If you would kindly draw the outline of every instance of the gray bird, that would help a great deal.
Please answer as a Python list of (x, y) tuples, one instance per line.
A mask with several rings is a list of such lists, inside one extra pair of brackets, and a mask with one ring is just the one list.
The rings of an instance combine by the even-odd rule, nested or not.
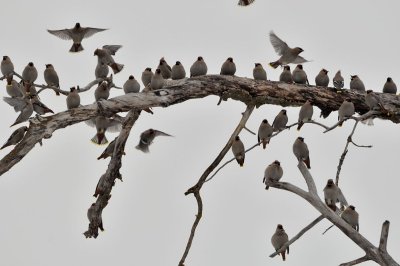
[(157, 68), (161, 70), (161, 74), (164, 79), (168, 79), (171, 78), (172, 72), (172, 70), (168, 63), (165, 61), (164, 57), (162, 57), (159, 62), (159, 64)]
[(232, 57), (230, 57), (222, 64), (221, 68), (220, 75), (234, 75), (236, 71), (236, 66), (234, 62)]
[(337, 206), (336, 207), (336, 202), (338, 202), (339, 194), (339, 189), (335, 184), (332, 179), (329, 179), (324, 189), (323, 189), (325, 201), (326, 205), (335, 212), (336, 212)]
[(370, 110), (379, 109), (380, 107), (380, 101), (378, 96), (371, 90), (367, 90), (365, 96), (365, 101)]
[(355, 208), (352, 204), (345, 209), (341, 215), (341, 216), (343, 219), (345, 221), (351, 226), (358, 232), (359, 230), (359, 215), (355, 210)]
[(14, 66), (11, 60), (8, 56), (3, 56), (3, 60), (1, 62), (0, 69), (1, 67), (1, 72), (3, 76), (7, 77), (14, 74)]
[(330, 79), (329, 81), (328, 71), (326, 69), (322, 69), (319, 73), (315, 78), (315, 82), (316, 86), (320, 86), (327, 87), (329, 84)]
[(365, 92), (365, 88), (364, 84), (360, 78), (356, 75), (352, 75), (351, 78), (350, 85), (350, 89), (353, 90), (359, 91), (361, 92)]
[(150, 84), (152, 78), (154, 74), (152, 71), (152, 69), (148, 67), (148, 68), (145, 69), (142, 73), (141, 79), (144, 86), (145, 87)]
[(80, 106), (80, 101), (79, 88), (79, 86), (77, 90), (75, 87), (71, 87), (70, 89), (70, 93), (68, 95), (66, 99), (66, 102), (68, 110), (70, 110), (76, 108)]
[(284, 68), (281, 74), (280, 75), (279, 80), (280, 82), (291, 83), (289, 84), (293, 83), (293, 79), (291, 71), (290, 66), (284, 66)]
[(102, 81), (98, 86), (95, 91), (94, 96), (95, 94), (95, 100), (98, 101), (101, 99), (107, 100), (109, 98), (110, 94), (110, 89), (107, 82), (106, 81)]
[(23, 138), (25, 134), (26, 131), (28, 131), (28, 127), (26, 126), (22, 126), (14, 131), (3, 146), (0, 149), (0, 150), (4, 148), (9, 146), (18, 144)]
[(266, 186), (265, 189), (268, 190), (269, 188), (270, 183), (277, 182), (282, 178), (283, 174), (283, 170), (280, 165), (280, 162), (276, 160), (275, 161), (266, 167), (264, 174), (263, 182)]
[(240, 166), (241, 167), (243, 166), (245, 158), (245, 150), (244, 145), (240, 139), (240, 137), (238, 136), (236, 136), (232, 144), (232, 151), (236, 160)]
[(238, 5), (241, 6), (247, 6), (253, 3), (255, 0), (239, 0)]
[(312, 101), (308, 100), (302, 105), (299, 112), (298, 125), (297, 130), (300, 130), (304, 123), (305, 122), (311, 121), (313, 113), (313, 106)]
[(22, 77), (23, 81), (28, 83), (33, 84), (35, 80), (36, 80), (38, 76), (38, 72), (33, 63), (31, 62), (29, 62), (27, 66), (24, 69), (22, 73)]
[(186, 77), (186, 73), (184, 68), (180, 61), (176, 61), (176, 63), (172, 68), (172, 72), (171, 76), (172, 80), (177, 80), (182, 79)]
[(150, 86), (152, 90), (156, 90), (160, 89), (164, 86), (164, 82), (165, 82), (160, 69), (157, 69), (155, 73), (152, 77), (150, 84)]
[[(109, 144), (103, 152), (97, 159), (97, 160), (104, 159), (108, 158), (108, 157), (112, 156), (113, 153), (115, 148), (116, 140), (118, 138), (116, 138), (111, 142)], [(125, 155), (125, 152), (123, 152), (123, 155)]]
[(333, 84), (336, 89), (342, 89), (344, 86), (344, 80), (341, 74), (341, 72), (342, 71), (338, 70), (333, 79)]
[[(101, 49), (99, 48), (95, 50), (94, 55), (98, 57), (98, 64), (101, 63), (103, 63), (111, 67), (114, 73), (115, 74), (119, 73), (124, 67), (124, 65), (115, 62), (112, 56), (113, 51), (109, 49)], [(120, 47), (122, 46), (117, 46)]]
[(33, 107), (34, 110), (37, 114), (42, 115), (46, 114), (47, 113), (53, 113), (54, 115), (54, 112), (44, 104), (40, 101), (37, 95), (32, 95), (32, 99), (31, 100)]
[[(278, 224), (276, 230), (271, 239), (271, 242), (275, 250), (278, 251), (283, 245), (289, 241), (288, 235), (286, 233), (281, 224)], [(279, 254), (282, 256), (283, 261), (285, 261), (286, 257), (286, 251), (288, 255), (289, 253), (289, 245), (286, 249)]]
[(207, 66), (203, 58), (204, 57), (199, 56), (195, 62), (192, 65), (190, 69), (190, 77), (194, 77), (204, 75), (206, 75), (208, 70)]
[(9, 96), (14, 98), (15, 97), (24, 97), (23, 90), (20, 86), (20, 85), (17, 81), (13, 80), (13, 76), (8, 74), (7, 79), (6, 91)]
[(72, 52), (78, 52), (84, 50), (81, 43), (84, 38), (88, 38), (97, 33), (106, 30), (106, 29), (87, 27), (81, 27), (80, 23), (76, 23), (74, 27), (69, 29), (55, 30), (48, 30), (49, 33), (54, 35), (64, 40), (72, 40), (73, 42), (72, 46), (69, 51)]
[(269, 33), (270, 41), (276, 53), (281, 56), (277, 61), (269, 63), (271, 67), (276, 68), (279, 66), (283, 65), (287, 65), (291, 63), (295, 64), (299, 64), (303, 63), (308, 62), (307, 60), (300, 56), (298, 55), (305, 50), (299, 47), (291, 48), (272, 31)]
[(262, 141), (263, 149), (265, 149), (267, 144), (269, 143), (271, 137), (274, 130), (272, 126), (269, 123), (267, 119), (264, 119), (261, 123), (258, 130), (258, 142)]
[(98, 62), (95, 69), (95, 75), (96, 79), (100, 78), (104, 78), (103, 79), (107, 77), (109, 73), (109, 70), (108, 65), (102, 62)]
[(295, 141), (293, 145), (293, 152), (298, 161), (300, 162), (300, 161), (305, 163), (308, 169), (311, 169), (310, 164), (309, 151), (307, 145), (304, 141), (304, 138), (302, 137), (298, 137)]
[(37, 93), (36, 87), (34, 85), (27, 82), (24, 82), (23, 85), (22, 89), (21, 89), (25, 95), (36, 95)]
[[(44, 71), (44, 79), (48, 86), (52, 86), (57, 88), (61, 87), (59, 85), (59, 78), (57, 73), (54, 68), (52, 64), (46, 64), (46, 67)], [(60, 95), (61, 94), (57, 91), (56, 90), (56, 95)]]
[(22, 98), (17, 98), (3, 97), (3, 100), (10, 105), (14, 107), (15, 112), (20, 112), (20, 113), (16, 120), (11, 126), (27, 121), (33, 113), (33, 105), (30, 96), (26, 96)]
[(272, 125), (275, 133), (277, 131), (281, 131), (285, 129), (288, 121), (287, 113), (285, 109), (282, 109), (275, 118)]
[(149, 152), (149, 147), (152, 143), (156, 136), (172, 136), (168, 134), (158, 130), (153, 129), (149, 129), (141, 133), (139, 142), (137, 146), (135, 148), (142, 151), (142, 152), (147, 153)]
[(355, 114), (355, 108), (350, 98), (346, 98), (348, 99), (345, 99), (339, 108), (338, 113), (338, 118), (339, 122), (338, 126), (342, 126), (345, 118), (348, 118)]
[(112, 118), (108, 118), (100, 115), (92, 119), (85, 121), (87, 125), (96, 127), (96, 131), (97, 131), (96, 135), (91, 139), (92, 143), (100, 145), (103, 145), (108, 143), (108, 141), (105, 135), (106, 130), (107, 131), (112, 132), (118, 132), (121, 130), (122, 126), (122, 119), (121, 117), (116, 115)]
[(397, 92), (397, 87), (395, 83), (393, 81), (391, 77), (388, 77), (387, 80), (384, 85), (383, 89), (383, 93), (387, 93), (396, 94)]
[(253, 76), (254, 80), (267, 80), (267, 74), (265, 70), (261, 64), (259, 63), (255, 63), (255, 66), (253, 70)]
[(293, 81), (298, 84), (309, 84), (306, 72), (303, 69), (303, 67), (300, 63), (299, 66), (298, 64), (294, 70), (293, 69), (292, 75)]
[(130, 93), (138, 93), (140, 90), (140, 86), (139, 82), (135, 79), (133, 75), (130, 75), (127, 81), (125, 82), (123, 86), (123, 91), (124, 89), (125, 94)]

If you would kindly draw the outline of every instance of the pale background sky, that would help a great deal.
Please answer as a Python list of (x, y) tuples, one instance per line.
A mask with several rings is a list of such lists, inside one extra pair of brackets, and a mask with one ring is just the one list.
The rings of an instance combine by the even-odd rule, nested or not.
[[(179, 59), (187, 70), (199, 55), (203, 56), (211, 73), (219, 73), (222, 62), (231, 55), (237, 65), (237, 75), (251, 77), (254, 63), (261, 62), (266, 68), (269, 80), (277, 80), (281, 70), (267, 67), (267, 63), (278, 58), (267, 38), (271, 29), (291, 46), (301, 46), (305, 51), (302, 56), (314, 62), (303, 65), (311, 82), (322, 67), (327, 69), (331, 78), (341, 68), (347, 88), (350, 74), (358, 74), (368, 88), (380, 91), (388, 75), (400, 83), (398, 67), (400, 39), (398, 35), (399, 1), (275, 1), (257, 0), (251, 7), (239, 8), (236, 0), (110, 1), (4, 1), (0, 18), (2, 29), (0, 55), (9, 55), (19, 73), (29, 61), (34, 62), (40, 74), (37, 83), (42, 83), (45, 64), (52, 63), (58, 72), (63, 90), (75, 85), (84, 86), (93, 79), (96, 61), (92, 51), (105, 44), (120, 44), (124, 46), (115, 57), (116, 61), (125, 64), (125, 69), (115, 77), (115, 83), (121, 86), (131, 73), (138, 79), (145, 67), (157, 67), (159, 58), (164, 56), (171, 66)], [(193, 196), (185, 197), (183, 193), (195, 183), (226, 142), (246, 107), (240, 102), (228, 101), (217, 107), (218, 97), (209, 97), (169, 107), (154, 109), (154, 115), (143, 113), (133, 128), (127, 144), (122, 170), (124, 182), (117, 182), (109, 204), (103, 213), (105, 231), (96, 239), (87, 239), (81, 234), (88, 228), (87, 209), (94, 200), (92, 196), (99, 178), (106, 169), (109, 160), (96, 160), (105, 147), (95, 146), (89, 141), (96, 131), (83, 123), (57, 131), (42, 147), (38, 146), (23, 160), (0, 178), (0, 264), (10, 266), (41, 265), (177, 265), (184, 250), (197, 208)], [(265, 192), (262, 180), (265, 167), (276, 159), (281, 161), (284, 171), (283, 180), (305, 187), (292, 151), (292, 144), (297, 136), (303, 136), (310, 149), (311, 170), (321, 195), (328, 178), (334, 178), (338, 161), (352, 126), (351, 120), (343, 127), (325, 135), (316, 125), (305, 125), (300, 133), (293, 129), (273, 139), (266, 150), (256, 149), (247, 155), (244, 169), (233, 162), (202, 188), (204, 212), (186, 264), (190, 266), (219, 265), (282, 265), (281, 257), (269, 258), (273, 250), (270, 240), (277, 223), (282, 223), (290, 238), (320, 214), (302, 199), (287, 192), (274, 189)], [(342, 170), (341, 187), (348, 200), (360, 214), (360, 232), (376, 245), (379, 240), (381, 225), (386, 218), (391, 221), (388, 249), (395, 260), (400, 261), (400, 215), (398, 209), (398, 159), (395, 152), (400, 145), (398, 125), (385, 121), (375, 121), (375, 127), (360, 126), (353, 138), (358, 144), (373, 144), (373, 149), (362, 149), (351, 146)], [(292, 245), (285, 265), (337, 265), (364, 255), (363, 251), (336, 228), (321, 236), (330, 223), (324, 220)], [(83, 25), (110, 29), (83, 41), (84, 52), (77, 54), (68, 53), (71, 43), (48, 34), (46, 29), (71, 28), (77, 21)], [(159, 137), (150, 148), (151, 153), (143, 154), (134, 148), (141, 132), (151, 127), (172, 134), (175, 138)], [(247, 126), (256, 131), (262, 119), (272, 120), (282, 107), (266, 105), (254, 111)], [(5, 142), (14, 129), (8, 128), (18, 115), (5, 103), (1, 103), (0, 111), (3, 115), (0, 139)], [(56, 112), (66, 110), (65, 96), (56, 97), (52, 91), (41, 93), (41, 99)], [(247, 148), (257, 142), (256, 137), (244, 131), (240, 135)], [(336, 122), (336, 112), (327, 120), (318, 119), (319, 110), (314, 110), (314, 118), (328, 126)], [(93, 103), (93, 90), (81, 95), (83, 105)], [(288, 108), (289, 124), (297, 120), (298, 108)], [(112, 96), (120, 95), (123, 91), (113, 90)], [(11, 148), (0, 151), (2, 158)], [(111, 140), (117, 135), (108, 133), (107, 137)], [(233, 156), (230, 151), (224, 162)]]

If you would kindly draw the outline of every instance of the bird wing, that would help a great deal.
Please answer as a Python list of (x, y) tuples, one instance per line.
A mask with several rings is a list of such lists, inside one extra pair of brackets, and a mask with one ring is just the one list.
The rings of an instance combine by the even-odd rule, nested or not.
[(3, 100), (11, 106), (14, 107), (15, 112), (19, 112), (23, 110), (27, 104), (27, 101), (25, 99), (21, 98), (15, 98), (7, 97), (3, 97)]
[(84, 121), (86, 125), (90, 126), (91, 127), (95, 127), (96, 125), (96, 123), (95, 118), (90, 118), (92, 119), (89, 119), (85, 121)]
[(107, 127), (107, 131), (112, 132), (117, 132), (121, 131), (122, 127), (121, 121), (119, 119), (115, 119), (115, 118), (113, 119), (109, 119), (108, 122), (109, 122)]
[(307, 62), (311, 62), (309, 61), (304, 58), (300, 56), (296, 56), (298, 57), (291, 63), (296, 64), (301, 64)]
[(102, 48), (109, 51), (111, 55), (115, 55), (115, 53), (123, 46), (121, 45), (104, 45)]
[(47, 30), (50, 34), (54, 35), (64, 40), (70, 40), (72, 39), (69, 29), (65, 29), (61, 30)]
[(107, 29), (94, 28), (88, 27), (86, 29), (85, 27), (84, 33), (84, 37), (82, 38), (88, 38), (95, 34), (96, 33), (107, 30)]
[(155, 132), (155, 136), (171, 136), (172, 138), (172, 135), (168, 134), (158, 130), (154, 130)]
[(289, 47), (286, 42), (285, 42), (278, 37), (272, 30), (269, 35), (270, 39), (270, 41), (275, 50), (278, 55), (282, 55), (286, 53), (287, 50), (288, 52)]

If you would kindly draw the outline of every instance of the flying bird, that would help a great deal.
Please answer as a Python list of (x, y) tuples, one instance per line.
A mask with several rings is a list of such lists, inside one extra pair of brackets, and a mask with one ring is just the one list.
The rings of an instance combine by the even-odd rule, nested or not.
[(140, 140), (137, 146), (136, 145), (136, 149), (140, 150), (145, 153), (148, 153), (149, 151), (149, 147), (152, 143), (156, 136), (172, 136), (168, 134), (158, 130), (153, 129), (149, 129), (141, 133), (140, 138)]
[(81, 43), (84, 38), (88, 38), (97, 33), (108, 29), (106, 29), (87, 27), (83, 27), (79, 24), (81, 23), (76, 23), (74, 27), (70, 29), (54, 30), (48, 30), (49, 33), (54, 35), (64, 40), (72, 40), (73, 44), (69, 51), (72, 52), (78, 52), (84, 50)]
[(23, 138), (25, 134), (26, 131), (28, 131), (28, 127), (26, 126), (22, 126), (14, 131), (3, 146), (0, 149), (0, 150), (11, 145), (15, 145), (19, 143)]

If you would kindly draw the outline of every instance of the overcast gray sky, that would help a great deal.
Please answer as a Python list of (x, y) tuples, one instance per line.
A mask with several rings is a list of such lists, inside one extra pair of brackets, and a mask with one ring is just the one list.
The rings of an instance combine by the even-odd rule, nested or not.
[[(341, 68), (347, 88), (350, 74), (358, 74), (368, 88), (380, 92), (387, 77), (391, 76), (396, 83), (400, 81), (398, 68), (400, 39), (398, 35), (399, 1), (299, 1), (287, 0), (275, 1), (257, 0), (251, 7), (239, 8), (236, 0), (110, 1), (70, 1), (5, 1), (0, 19), (3, 25), (0, 55), (9, 55), (19, 73), (29, 61), (34, 62), (41, 74), (37, 82), (42, 83), (45, 64), (52, 63), (58, 72), (63, 90), (75, 85), (85, 85), (94, 79), (94, 70), (97, 60), (92, 54), (95, 49), (105, 44), (120, 44), (124, 46), (114, 58), (125, 65), (125, 69), (115, 77), (115, 84), (122, 85), (131, 73), (138, 79), (145, 67), (157, 67), (159, 58), (163, 56), (172, 65), (177, 59), (188, 69), (199, 55), (203, 56), (211, 73), (219, 73), (222, 62), (231, 55), (237, 65), (237, 75), (251, 77), (254, 63), (260, 61), (266, 68), (269, 79), (276, 81), (281, 71), (266, 66), (277, 57), (267, 37), (271, 29), (291, 46), (300, 46), (305, 50), (304, 57), (314, 61), (303, 65), (311, 82), (322, 67), (327, 69), (331, 78)], [(185, 197), (183, 193), (195, 183), (223, 146), (239, 120), (246, 106), (240, 102), (228, 101), (217, 107), (218, 97), (210, 97), (164, 108), (154, 108), (154, 115), (143, 113), (133, 128), (127, 144), (122, 171), (124, 182), (117, 182), (109, 204), (103, 213), (105, 231), (96, 239), (85, 239), (82, 234), (87, 228), (86, 210), (94, 200), (92, 196), (99, 177), (105, 172), (108, 162), (95, 160), (104, 148), (89, 142), (96, 131), (82, 123), (56, 132), (7, 173), (0, 178), (0, 264), (9, 266), (42, 265), (177, 265), (183, 252), (196, 211), (196, 202), (192, 196)], [(217, 265), (282, 265), (281, 257), (268, 258), (273, 251), (270, 239), (278, 223), (283, 223), (290, 238), (320, 214), (302, 199), (287, 192), (274, 189), (265, 192), (262, 180), (265, 167), (276, 159), (281, 161), (284, 172), (283, 180), (305, 187), (292, 151), (292, 144), (297, 136), (303, 136), (310, 149), (311, 171), (321, 195), (328, 178), (334, 178), (338, 161), (352, 126), (352, 121), (326, 135), (316, 125), (305, 125), (300, 133), (293, 129), (273, 138), (267, 150), (257, 149), (248, 154), (243, 169), (233, 162), (202, 188), (204, 212), (186, 264), (192, 266)], [(375, 127), (360, 125), (354, 137), (356, 143), (373, 145), (373, 149), (362, 149), (351, 146), (342, 170), (341, 187), (349, 202), (355, 206), (360, 214), (360, 232), (376, 245), (379, 240), (381, 225), (386, 219), (391, 221), (388, 250), (395, 259), (400, 260), (400, 224), (397, 162), (396, 151), (400, 145), (398, 126), (386, 121), (375, 121)], [(337, 265), (364, 255), (362, 250), (337, 229), (321, 234), (331, 223), (323, 221), (292, 245), (285, 265)], [(46, 29), (71, 28), (77, 21), (83, 25), (110, 29), (83, 41), (83, 53), (75, 54), (68, 53), (71, 43), (48, 34)], [(144, 154), (135, 149), (140, 133), (151, 127), (172, 134), (175, 138), (159, 137), (150, 148), (151, 153)], [(272, 120), (282, 107), (266, 105), (255, 110), (247, 126), (256, 131), (262, 119)], [(14, 130), (9, 127), (18, 115), (5, 103), (1, 103), (0, 111), (3, 115), (0, 138), (4, 142)], [(49, 90), (41, 95), (42, 100), (56, 112), (66, 110), (65, 96), (56, 97)], [(256, 137), (245, 131), (240, 135), (247, 148), (257, 142)], [(315, 110), (314, 118), (329, 126), (336, 122), (336, 112), (324, 121), (318, 118), (319, 110)], [(83, 104), (93, 103), (93, 90), (80, 95)], [(288, 108), (289, 123), (297, 120), (298, 108)], [(8, 148), (0, 151), (0, 158), (10, 152)], [(113, 90), (112, 96), (120, 95), (123, 91)], [(107, 134), (112, 140), (116, 134)], [(232, 157), (230, 151), (226, 160)]]

